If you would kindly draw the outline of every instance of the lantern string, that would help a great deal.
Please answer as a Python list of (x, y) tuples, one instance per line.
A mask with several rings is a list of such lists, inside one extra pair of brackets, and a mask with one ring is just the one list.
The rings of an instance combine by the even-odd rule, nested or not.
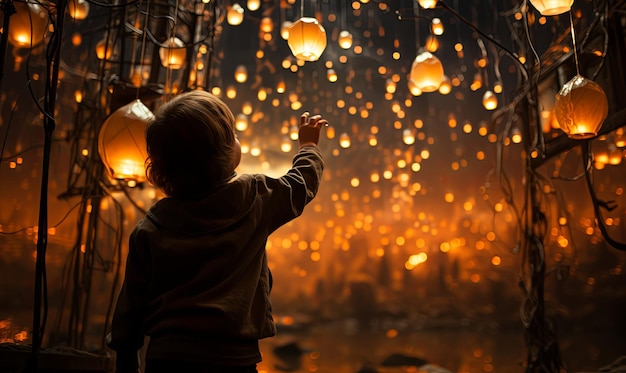
[(578, 56), (577, 51), (577, 47), (575, 34), (573, 21), (571, 7), (569, 13), (570, 26), (572, 39), (574, 58), (575, 56), (575, 61), (576, 71), (577, 75), (580, 75), (579, 64)]
[(304, 0), (301, 0), (301, 5), (300, 3), (301, 7), (301, 12), (300, 16), (301, 18), (304, 17)]
[[(148, 26), (148, 21), (150, 17), (150, 0), (148, 0), (146, 4), (146, 12), (143, 32), (142, 39), (142, 43), (140, 57), (140, 79), (143, 79), (144, 67), (145, 49), (146, 45), (146, 41)], [(137, 87), (136, 95), (136, 99), (138, 100), (140, 91), (141, 83)]]

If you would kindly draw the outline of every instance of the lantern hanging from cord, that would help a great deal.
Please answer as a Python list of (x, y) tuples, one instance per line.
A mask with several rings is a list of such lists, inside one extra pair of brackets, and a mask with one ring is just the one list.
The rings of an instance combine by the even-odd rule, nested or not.
[(577, 139), (585, 139), (595, 137), (608, 113), (608, 102), (606, 94), (599, 84), (580, 75), (579, 74), (563, 85), (556, 97), (554, 108), (554, 112), (557, 120), (562, 131), (566, 133), (570, 138)]
[(10, 27), (7, 27), (7, 39), (14, 47), (21, 48), (28, 48), (33, 47), (41, 43), (47, 30), (48, 24), (47, 12), (39, 4), (35, 3), (17, 2), (13, 2), (16, 13), (11, 16), (10, 23)]
[(353, 37), (351, 33), (347, 30), (342, 30), (339, 34), (338, 39), (338, 43), (341, 48), (346, 50), (352, 47), (353, 41)]
[(293, 54), (297, 59), (311, 62), (318, 60), (324, 51), (327, 44), (326, 31), (316, 18), (309, 17), (302, 17), (294, 22), (289, 28), (288, 44)]
[(574, 0), (530, 0), (531, 4), (544, 16), (551, 16), (561, 14), (569, 11), (570, 10)]
[(410, 80), (423, 92), (432, 92), (437, 91), (444, 78), (444, 70), (441, 61), (435, 56), (429, 52), (422, 52), (417, 56), (413, 62), (410, 73)]
[(163, 66), (167, 68), (175, 70), (181, 68), (185, 62), (187, 53), (186, 49), (182, 40), (177, 37), (170, 37), (164, 46), (159, 49), (159, 55)]
[(234, 3), (231, 7), (228, 8), (226, 17), (227, 21), (227, 23), (233, 26), (235, 26), (239, 25), (243, 22), (244, 18), (244, 9), (238, 3)]
[(72, 19), (77, 20), (84, 20), (89, 13), (90, 8), (89, 3), (85, 0), (70, 0), (67, 5), (68, 7), (68, 12)]
[(154, 117), (152, 112), (138, 99), (120, 108), (110, 115), (103, 124), (98, 135), (98, 152), (107, 170), (112, 178), (120, 180), (126, 180), (131, 185), (146, 181), (144, 164), (147, 157), (145, 135), (146, 124)]

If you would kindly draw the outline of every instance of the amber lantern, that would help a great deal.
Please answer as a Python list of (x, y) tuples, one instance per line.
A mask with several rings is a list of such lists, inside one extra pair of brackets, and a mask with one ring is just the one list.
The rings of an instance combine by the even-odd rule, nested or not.
[(551, 16), (561, 14), (566, 12), (570, 10), (574, 0), (530, 0), (531, 4), (544, 16)]
[(488, 90), (484, 93), (482, 100), (483, 107), (487, 110), (494, 110), (496, 109), (498, 105), (498, 101), (497, 97), (492, 91)]
[(240, 83), (243, 83), (247, 81), (248, 75), (247, 69), (245, 65), (238, 65), (236, 69), (234, 75), (236, 81)]
[(423, 8), (426, 9), (432, 9), (436, 7), (438, 0), (418, 0), (419, 5)]
[(577, 139), (584, 139), (596, 136), (604, 120), (608, 114), (608, 102), (607, 97), (603, 89), (595, 82), (576, 74), (576, 76), (563, 85), (556, 97), (554, 108), (554, 112), (557, 120), (562, 131), (566, 133), (570, 138)]
[(260, 23), (260, 30), (265, 33), (270, 33), (272, 32), (274, 28), (274, 24), (272, 18), (268, 16), (264, 16), (266, 17), (263, 17)]
[(260, 0), (248, 0), (247, 3), (247, 8), (251, 11), (255, 11), (259, 9), (261, 4), (260, 5)]
[(176, 70), (181, 68), (185, 62), (186, 58), (186, 50), (183, 41), (176, 37), (172, 37), (164, 44), (166, 45), (159, 49), (159, 55), (163, 66), (168, 68)]
[(90, 8), (89, 3), (85, 0), (70, 0), (67, 5), (68, 5), (68, 12), (71, 17), (75, 20), (84, 20), (87, 16), (89, 12)]
[(327, 44), (326, 36), (326, 32), (322, 25), (315, 18), (309, 17), (302, 17), (293, 23), (289, 28), (288, 44), (293, 54), (297, 59), (307, 61), (317, 61), (325, 49)]
[(352, 34), (348, 31), (346, 30), (342, 30), (339, 34), (338, 39), (338, 43), (341, 48), (346, 50), (352, 47), (353, 42), (353, 38)]
[(440, 85), (438, 89), (440, 94), (445, 95), (449, 94), (451, 92), (452, 88), (452, 84), (450, 78), (447, 76), (445, 74)]
[(243, 22), (244, 16), (244, 10), (237, 2), (230, 7), (228, 9), (226, 17), (228, 24), (235, 26), (239, 25)]
[(13, 2), (16, 13), (11, 16), (10, 23), (8, 30), (8, 41), (14, 46), (18, 48), (29, 48), (37, 45), (42, 42), (47, 29), (48, 22), (47, 13), (40, 5), (33, 3), (17, 2)]
[(410, 80), (423, 92), (434, 92), (438, 89), (444, 77), (444, 70), (440, 60), (429, 52), (422, 52), (417, 56), (413, 62), (410, 74)]
[(442, 23), (441, 19), (437, 18), (433, 18), (431, 22), (431, 32), (435, 35), (442, 35), (444, 32), (444, 27)]
[(280, 32), (281, 36), (284, 40), (288, 40), (289, 34), (289, 28), (292, 24), (292, 22), (290, 21), (285, 21), (281, 24), (281, 28)]
[(109, 43), (107, 42), (106, 38), (104, 39), (99, 41), (96, 45), (95, 52), (96, 50), (96, 55), (98, 59), (102, 60), (106, 59), (107, 60), (111, 58), (113, 50), (113, 46)]
[(145, 135), (146, 124), (153, 118), (153, 113), (138, 99), (120, 108), (108, 117), (100, 129), (98, 137), (98, 152), (107, 170), (112, 178), (137, 183), (145, 181), (145, 161), (147, 157)]

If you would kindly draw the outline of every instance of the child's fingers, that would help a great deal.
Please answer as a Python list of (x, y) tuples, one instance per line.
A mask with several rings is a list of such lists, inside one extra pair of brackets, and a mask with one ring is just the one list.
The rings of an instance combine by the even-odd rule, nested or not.
[(305, 112), (301, 115), (300, 120), (300, 126), (307, 124), (309, 117), (309, 112)]

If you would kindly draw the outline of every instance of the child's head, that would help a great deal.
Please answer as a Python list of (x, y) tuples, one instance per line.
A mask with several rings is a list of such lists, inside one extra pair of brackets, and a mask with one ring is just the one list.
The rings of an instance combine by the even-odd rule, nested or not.
[(146, 130), (147, 152), (146, 169), (148, 180), (165, 192), (168, 196), (185, 197), (193, 197), (201, 195), (232, 177), (240, 159), (240, 146), (235, 134), (235, 118), (228, 106), (217, 97), (205, 91), (195, 90), (178, 95), (157, 110), (154, 120), (149, 123)]

